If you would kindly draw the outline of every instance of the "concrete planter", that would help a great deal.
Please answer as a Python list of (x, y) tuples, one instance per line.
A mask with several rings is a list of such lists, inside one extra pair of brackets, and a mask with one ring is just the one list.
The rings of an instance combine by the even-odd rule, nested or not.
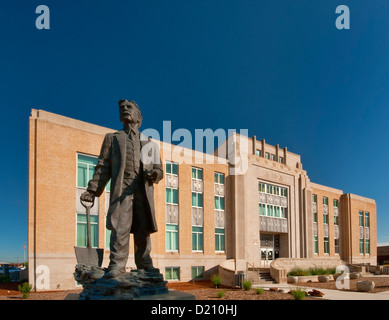
[(287, 278), (287, 282), (290, 283), (297, 283), (299, 279), (299, 277), (297, 276), (288, 276)]
[(356, 286), (359, 291), (366, 292), (372, 291), (375, 287), (375, 285), (374, 281), (358, 281), (356, 284)]
[(321, 282), (329, 282), (329, 276), (323, 275), (319, 275), (318, 277), (318, 281)]
[(361, 275), (359, 272), (352, 272), (354, 273), (350, 273), (349, 277), (351, 278), (349, 279), (358, 279), (362, 276)]

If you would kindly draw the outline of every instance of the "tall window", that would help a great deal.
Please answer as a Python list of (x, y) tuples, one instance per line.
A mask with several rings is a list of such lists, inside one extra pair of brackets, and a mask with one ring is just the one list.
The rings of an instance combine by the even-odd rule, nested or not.
[(314, 194), (313, 197), (313, 204), (314, 202), (313, 208), (314, 206), (313, 215), (313, 222), (316, 223), (318, 222), (317, 207), (317, 195)]
[(318, 254), (318, 237), (316, 236), (314, 236), (314, 253), (317, 254)]
[[(203, 251), (203, 227), (202, 222), (195, 222), (199, 224), (192, 225), (192, 251)], [(192, 215), (194, 211), (196, 215), (203, 215), (203, 210), (201, 210), (203, 207), (203, 191), (196, 191), (192, 190)], [(202, 185), (203, 175), (203, 170), (199, 168), (192, 167), (192, 182), (197, 183), (200, 181)], [(201, 189), (194, 189), (197, 190), (203, 190)], [(200, 220), (203, 221), (202, 217)]]
[[(218, 195), (215, 194), (215, 214), (222, 217), (223, 223), (215, 227), (215, 252), (225, 252), (225, 230), (224, 226), (225, 214), (225, 204), (224, 191)], [(222, 187), (224, 189), (224, 180), (225, 182), (224, 174), (216, 172), (214, 174), (215, 191), (218, 187)]]
[(166, 224), (166, 251), (178, 251), (178, 225), (176, 224)]
[(261, 156), (261, 150), (257, 149), (256, 152), (256, 156)]
[(323, 205), (328, 206), (328, 197), (323, 197)]
[(364, 226), (363, 222), (364, 223), (363, 219), (364, 221), (363, 217), (364, 213), (363, 215), (363, 211), (359, 211), (359, 226), (362, 227)]
[(324, 252), (325, 254), (329, 254), (329, 239), (328, 237), (324, 237)]
[(201, 226), (192, 226), (192, 251), (203, 251), (203, 227)]
[(224, 252), (225, 250), (225, 229), (223, 228), (215, 228), (215, 251), (220, 252)]
[[(178, 206), (179, 202), (178, 193), (178, 163), (166, 161), (165, 166), (166, 175), (170, 177), (169, 182), (166, 179), (165, 197), (167, 212), (174, 211), (174, 218), (167, 220), (166, 224), (165, 243), (166, 247), (166, 251), (178, 251), (179, 247), (179, 236), (178, 213)], [(171, 180), (176, 182), (171, 183)]]
[(337, 238), (338, 239), (334, 239), (335, 253), (335, 254), (339, 254), (339, 239)]
[(365, 225), (363, 225), (367, 228), (371, 227), (370, 226), (370, 217), (369, 212), (365, 212)]
[(329, 223), (329, 219), (328, 210), (325, 210), (326, 208), (328, 209), (328, 197), (323, 197), (323, 206), (325, 207), (323, 214), (323, 222), (324, 224), (328, 224)]
[[(77, 184), (78, 194), (83, 193), (86, 189), (89, 181), (93, 176), (95, 167), (98, 161), (97, 157), (84, 155), (82, 154), (77, 154)], [(87, 218), (83, 208), (79, 203), (79, 197), (77, 197), (77, 212), (76, 216), (77, 220), (77, 238), (76, 240), (77, 246), (83, 247), (87, 247)], [(98, 211), (94, 211), (99, 208), (98, 207), (95, 202), (96, 207), (91, 210), (90, 220), (91, 234), (91, 247), (98, 247)]]

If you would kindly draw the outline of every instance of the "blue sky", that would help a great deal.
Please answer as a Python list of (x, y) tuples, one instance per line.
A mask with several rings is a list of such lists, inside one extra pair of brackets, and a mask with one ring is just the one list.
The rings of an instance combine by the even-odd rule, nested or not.
[[(3, 117), (0, 132), (2, 139), (0, 202), (0, 260), (23, 260), (23, 243), (27, 241), (28, 177), (28, 119), (32, 108), (41, 109), (107, 127), (120, 129), (116, 102), (123, 98), (137, 100), (145, 118), (142, 128), (154, 128), (162, 132), (162, 121), (172, 120), (172, 129), (187, 128), (193, 133), (195, 129), (248, 129), (250, 135), (300, 154), (311, 181), (374, 199), (377, 203), (378, 243), (389, 243), (389, 202), (385, 185), (389, 178), (387, 162), (389, 156), (387, 122), (389, 118), (389, 2), (385, 0), (366, 1), (302, 0), (212, 0), (84, 1), (66, 0), (15, 1), (4, 0), (0, 14), (0, 103)], [(351, 30), (338, 30), (335, 26), (337, 5), (349, 5)], [(50, 30), (37, 30), (35, 8), (42, 3), (50, 8)]]

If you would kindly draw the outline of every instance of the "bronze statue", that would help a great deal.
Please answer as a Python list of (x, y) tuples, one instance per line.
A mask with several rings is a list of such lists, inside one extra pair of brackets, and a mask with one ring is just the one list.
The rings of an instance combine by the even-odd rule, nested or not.
[(163, 170), (157, 145), (139, 131), (142, 121), (142, 115), (138, 106), (134, 101), (119, 100), (120, 119), (123, 124), (123, 129), (114, 133), (109, 133), (105, 136), (93, 177), (89, 182), (87, 190), (81, 196), (81, 200), (93, 202), (95, 197), (99, 197), (103, 192), (107, 183), (111, 180), (110, 203), (107, 218), (107, 229), (111, 230), (110, 247), (110, 260), (108, 268), (104, 276), (106, 278), (112, 278), (124, 273), (129, 253), (129, 234), (134, 233), (135, 263), (137, 268), (152, 272), (159, 270), (153, 267), (152, 260), (150, 256), (151, 247), (150, 234), (157, 231), (153, 194), (154, 190), (153, 184), (159, 182), (163, 177)]

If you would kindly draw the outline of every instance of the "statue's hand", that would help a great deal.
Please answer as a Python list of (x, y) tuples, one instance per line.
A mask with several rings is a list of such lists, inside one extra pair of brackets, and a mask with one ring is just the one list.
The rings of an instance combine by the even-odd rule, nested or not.
[(95, 195), (92, 193), (88, 191), (87, 191), (82, 194), (81, 193), (80, 199), (81, 201), (90, 202), (94, 202)]
[(158, 175), (157, 171), (153, 170), (152, 170), (148, 172), (147, 171), (145, 178), (146, 176), (146, 179), (150, 182), (154, 182), (156, 179)]

